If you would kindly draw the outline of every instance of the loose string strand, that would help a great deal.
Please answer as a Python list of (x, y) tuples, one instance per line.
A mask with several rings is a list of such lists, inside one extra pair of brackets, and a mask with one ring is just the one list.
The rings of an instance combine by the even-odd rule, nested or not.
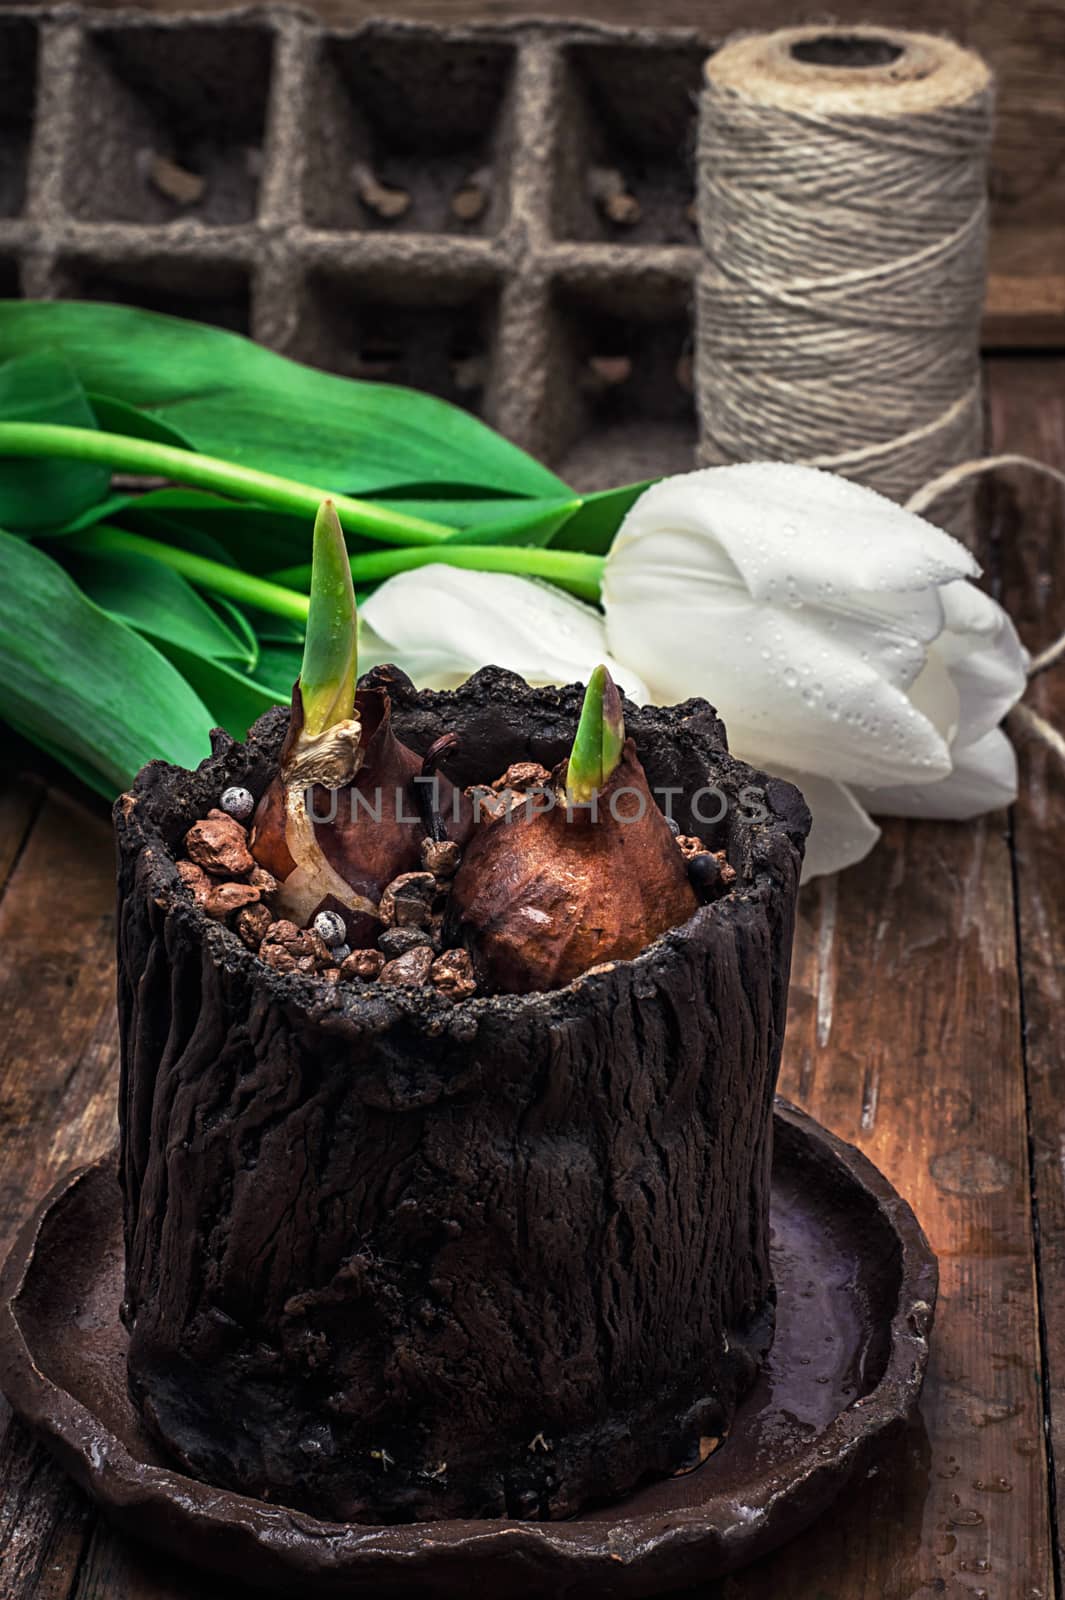
[[(921, 515), (940, 499), (965, 484), (987, 474), (1006, 468), (1020, 468), (1036, 472), (1065, 488), (1065, 471), (1025, 455), (1013, 453), (1005, 453), (962, 462), (942, 472), (918, 489), (906, 502), (906, 509)], [(1019, 703), (1010, 712), (1010, 720), (1048, 745), (1065, 763), (1065, 739), (1057, 729), (1032, 708)], [(1028, 681), (1065, 658), (1065, 631), (1031, 659), (1028, 670)]]

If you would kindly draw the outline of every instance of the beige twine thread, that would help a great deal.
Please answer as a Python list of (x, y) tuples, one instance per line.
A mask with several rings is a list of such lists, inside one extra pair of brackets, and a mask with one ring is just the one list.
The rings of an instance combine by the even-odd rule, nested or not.
[[(700, 455), (705, 464), (752, 460), (789, 460), (830, 469), (873, 487), (918, 513), (955, 494), (953, 517), (944, 506), (942, 521), (959, 520), (959, 491), (982, 474), (1014, 465), (1039, 471), (1065, 487), (1065, 473), (1025, 456), (976, 457), (981, 442), (980, 325), (985, 293), (987, 220), (986, 172), (993, 117), (992, 77), (982, 58), (941, 37), (872, 27), (806, 27), (734, 38), (708, 61), (701, 107), (698, 154), (700, 235), (707, 259), (698, 281), (697, 383), (703, 427)], [(1040, 738), (1065, 761), (1064, 736), (1033, 709), (1018, 703), (1010, 723)], [(1065, 634), (1031, 660), (1029, 678), (1065, 658)]]
[[(906, 502), (906, 509), (922, 515), (930, 506), (962, 485), (988, 473), (1004, 468), (1019, 467), (1036, 471), (1065, 488), (1065, 472), (1033, 458), (1017, 454), (1006, 453), (962, 462), (940, 473), (916, 491)], [(1039, 738), (1065, 762), (1065, 737), (1050, 723), (1031, 708), (1019, 703), (1012, 708), (1007, 720), (1018, 730), (1022, 730)], [(1028, 668), (1028, 681), (1065, 658), (1065, 632), (1060, 637), (1033, 657)]]
[(835, 470), (903, 501), (943, 464), (975, 456), (981, 441), (979, 350), (987, 229), (986, 160), (992, 125), (993, 92), (989, 70), (981, 58), (943, 38), (876, 28), (802, 27), (732, 40), (708, 61), (699, 130), (699, 216), (706, 262), (698, 283), (697, 379), (704, 430), (700, 456), (707, 463), (760, 459), (792, 460)]

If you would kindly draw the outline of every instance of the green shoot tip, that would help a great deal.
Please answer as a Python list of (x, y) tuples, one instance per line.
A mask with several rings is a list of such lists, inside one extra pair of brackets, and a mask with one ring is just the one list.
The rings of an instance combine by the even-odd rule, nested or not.
[(567, 766), (565, 785), (567, 798), (571, 805), (588, 805), (606, 784), (619, 764), (625, 738), (624, 721), (620, 694), (607, 668), (601, 664), (592, 671), (586, 690), (577, 731)]
[(305, 734), (313, 737), (353, 715), (357, 659), (357, 611), (349, 559), (342, 530), (333, 500), (327, 497), (320, 505), (314, 526), (309, 611), (300, 680)]

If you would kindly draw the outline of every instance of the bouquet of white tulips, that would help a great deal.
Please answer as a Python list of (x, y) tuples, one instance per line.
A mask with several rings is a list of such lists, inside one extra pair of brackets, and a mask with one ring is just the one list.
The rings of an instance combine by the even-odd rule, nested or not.
[(606, 661), (632, 699), (662, 703), (703, 695), (722, 713), (735, 754), (799, 785), (814, 815), (805, 876), (835, 871), (864, 857), (880, 834), (869, 813), (959, 820), (1009, 804), (1016, 796), (1016, 759), (1000, 723), (1025, 688), (1027, 657), (1007, 613), (975, 585), (978, 563), (959, 541), (874, 492), (822, 471), (795, 465), (752, 463), (681, 474), (649, 487), (629, 510), (603, 562), (601, 612), (537, 580), (430, 565), (390, 579), (365, 603), (362, 615), (379, 659), (396, 659), (422, 684), (445, 688), (491, 660), (537, 683), (586, 679), (597, 662)]
[[(1007, 614), (975, 584), (980, 569), (964, 546), (923, 518), (837, 476), (801, 466), (755, 463), (708, 469), (584, 498), (474, 418), (421, 394), (314, 373), (223, 331), (111, 306), (0, 303), (0, 651), (0, 714), (105, 794), (114, 794), (155, 754), (187, 764), (205, 754), (212, 723), (241, 736), (260, 711), (289, 698), (305, 627), (313, 510), (328, 492), (346, 532), (361, 609), (360, 662), (392, 660), (422, 686), (449, 687), (490, 662), (538, 684), (583, 681), (602, 663), (635, 701), (671, 702), (702, 695), (720, 710), (736, 754), (801, 786), (814, 816), (806, 876), (835, 871), (865, 856), (879, 835), (870, 814), (962, 819), (1010, 803), (1016, 792), (1016, 760), (1000, 722), (1025, 689), (1027, 658)], [(113, 470), (155, 478), (115, 492)]]

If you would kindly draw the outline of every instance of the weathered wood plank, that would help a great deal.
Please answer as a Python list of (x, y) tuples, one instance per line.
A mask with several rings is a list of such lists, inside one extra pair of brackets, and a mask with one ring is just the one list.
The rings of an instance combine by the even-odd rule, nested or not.
[[(1062, 1008), (1065, 1003), (1065, 866), (1062, 855), (1062, 822), (1065, 817), (1065, 762), (1037, 739), (1019, 739), (1020, 795), (1013, 814), (1026, 1042), (1050, 1400), (1051, 1438), (1060, 1483), (1065, 1464), (1065, 1112)], [(1065, 631), (1065, 491), (1031, 473), (1013, 470), (995, 481), (991, 499), (1004, 601), (1034, 653)], [(1009, 361), (989, 365), (988, 398), (996, 448), (1021, 451), (1057, 465), (1065, 464), (1065, 361)], [(1035, 678), (1025, 702), (1065, 733), (1065, 662)]]
[(114, 1083), (116, 1038), (113, 1005), (113, 859), (108, 827), (62, 794), (50, 792), (15, 869), (0, 908), (0, 1218), (0, 1243), (5, 1249), (14, 1228), (55, 1179), (74, 1161), (94, 1159), (115, 1137)]
[[(912, 1201), (941, 1257), (942, 1293), (922, 1414), (928, 1437), (911, 1434), (907, 1452), (803, 1539), (726, 1588), (730, 1600), (851, 1600), (925, 1592), (1031, 1600), (1054, 1593), (1041, 1402), (1019, 994), (1014, 972), (1010, 867), (1002, 817), (970, 827), (889, 825), (876, 856), (832, 885), (813, 886), (804, 904), (796, 960), (784, 1087), (834, 1128), (863, 1147)], [(1065, 1204), (1062, 1193), (1062, 1116), (1051, 1098), (1056, 1013), (1065, 922), (1054, 834), (1044, 828), (1042, 854), (1031, 875), (1047, 890), (1040, 903), (1026, 908), (1021, 845), (1021, 928), (1031, 1042), (1030, 943), (1039, 942), (1044, 1025), (1042, 1071), (1028, 1063), (1046, 1098), (1043, 1137), (1036, 1145), (1041, 1196), (1044, 1264), (1056, 1267), (1057, 1300), (1048, 1307), (1048, 1326), (1065, 1329)], [(1065, 362), (990, 362), (991, 448), (1018, 450), (1065, 462)], [(1029, 563), (1023, 585), (1040, 594), (1046, 636), (1048, 543), (1046, 491), (1042, 514), (1011, 549)], [(1024, 780), (1017, 829), (1033, 805), (1044, 821), (1060, 811), (1062, 774), (1056, 772), (1052, 795)], [(1051, 1373), (1065, 1374), (1065, 1332), (1051, 1336)], [(1057, 712), (1065, 725), (1065, 699), (1057, 688)], [(1065, 626), (1060, 586), (1054, 616)], [(1058, 522), (1057, 571), (1065, 559)]]
[[(1061, 348), (1065, 343), (1065, 228), (1051, 226), (1004, 229), (992, 234), (989, 253), (989, 275), (983, 327), (983, 341), (986, 348), (1047, 347)], [(1065, 202), (1058, 210), (1065, 213)]]
[(0, 1399), (0, 1592), (6, 1600), (68, 1600), (94, 1517), (91, 1506), (22, 1426), (11, 1418), (6, 1402)]
[[(797, 1544), (727, 1588), (731, 1600), (850, 1600), (924, 1592), (1030, 1600), (1053, 1593), (1046, 1462), (1042, 1433), (1039, 1331), (1034, 1286), (1020, 1002), (1014, 963), (1013, 898), (1003, 817), (969, 827), (889, 825), (876, 856), (832, 885), (812, 886), (804, 902), (794, 976), (784, 1088), (872, 1156), (914, 1205), (941, 1257), (942, 1293), (922, 1414), (928, 1437), (910, 1436), (908, 1452)], [(1065, 1382), (1065, 1199), (1061, 1153), (1065, 1126), (1052, 1078), (1060, 1059), (1061, 950), (1065, 947), (1065, 902), (1054, 816), (1060, 817), (1065, 774), (1042, 754), (1028, 757), (1017, 815), (1020, 912), (1040, 1202), (1052, 1379)], [(1061, 580), (1048, 587), (1047, 572), (1065, 565), (1061, 515), (1050, 521), (1055, 495), (1030, 480), (1021, 498), (1029, 516), (1019, 517), (1016, 499), (1000, 491), (993, 540), (984, 551), (993, 588), (1000, 547), (1013, 571), (1011, 607), (1044, 641), (1065, 625)], [(990, 449), (1027, 452), (1059, 464), (1065, 460), (1065, 361), (989, 362)], [(1065, 726), (1065, 685), (1043, 682), (1044, 710)], [(1055, 1432), (1060, 1454), (1065, 1408), (1060, 1398)]]
[[(116, 1037), (113, 998), (113, 859), (107, 823), (63, 795), (44, 791), (36, 779), (17, 779), (0, 799), (0, 863), (14, 862), (0, 908), (0, 1249), (4, 1252), (25, 1215), (65, 1169), (102, 1152), (115, 1138)], [(91, 1508), (0, 1403), (0, 1593), (8, 1600), (67, 1600), (93, 1519)], [(27, 809), (34, 795), (41, 808), (26, 839)]]
[(100, 1521), (95, 1528), (69, 1600), (252, 1600), (252, 1592), (227, 1580), (217, 1579), (121, 1537)]
[(43, 786), (34, 775), (16, 771), (5, 772), (0, 782), (0, 897), (4, 893), (14, 866), (25, 845), (42, 803), (44, 791)]
[[(898, 1462), (796, 1545), (729, 1587), (729, 1596), (848, 1600), (921, 1590), (1028, 1600), (1053, 1593), (1046, 1461), (1042, 1435), (1039, 1328), (1034, 1285), (1020, 1001), (1014, 961), (1013, 900), (1004, 818), (969, 827), (889, 825), (876, 856), (838, 881), (811, 887), (804, 904), (797, 949), (784, 1088), (837, 1130), (863, 1147), (912, 1201), (940, 1255), (944, 1283), (923, 1411), (928, 1451), (911, 1436), (909, 1468)], [(1061, 1157), (1065, 1126), (1053, 1080), (1061, 1059), (1059, 1022), (1065, 918), (1060, 846), (1051, 818), (1060, 817), (1065, 773), (1045, 751), (1027, 753), (1017, 814), (1020, 915), (1052, 1380), (1059, 1386), (1055, 1434), (1060, 1456), (1065, 1429), (1065, 1198)], [(1000, 490), (993, 539), (985, 552), (992, 588), (1000, 560), (1013, 575), (1006, 588), (1011, 608), (1043, 643), (1065, 625), (1061, 496), (1032, 479), (1018, 496)], [(1059, 464), (1065, 460), (1065, 361), (989, 362), (991, 449), (1022, 451)], [(1065, 683), (1042, 680), (1039, 704), (1065, 728)]]
[(1027, 1139), (1010, 863), (1003, 816), (965, 826), (889, 823), (875, 855), (837, 881), (812, 885), (805, 896), (796, 955), (783, 1089), (835, 1130), (864, 1149), (912, 1203), (941, 1259), (941, 1297), (920, 1424), (879, 1481), (863, 1486), (808, 1535), (727, 1587), (732, 1600), (873, 1600), (928, 1591), (961, 1600), (983, 1591), (995, 1600), (1042, 1600), (1052, 1594), (1027, 1159)]

